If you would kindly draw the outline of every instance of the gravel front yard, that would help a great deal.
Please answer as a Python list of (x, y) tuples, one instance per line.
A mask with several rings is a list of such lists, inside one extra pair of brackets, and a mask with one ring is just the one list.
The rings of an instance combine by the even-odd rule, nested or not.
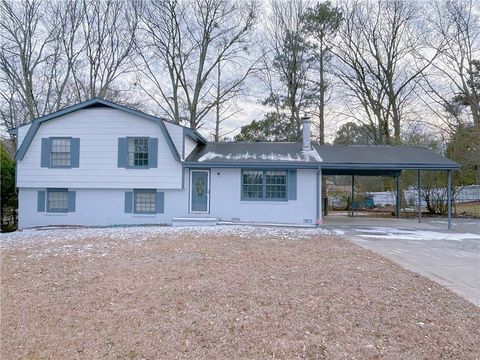
[(432, 281), (405, 270), (383, 258), (322, 230), (227, 227), (187, 229), (153, 227), (135, 228), (26, 231), (1, 236), (1, 359), (58, 359), (338, 359), (413, 359), (478, 359), (480, 352), (480, 310)]

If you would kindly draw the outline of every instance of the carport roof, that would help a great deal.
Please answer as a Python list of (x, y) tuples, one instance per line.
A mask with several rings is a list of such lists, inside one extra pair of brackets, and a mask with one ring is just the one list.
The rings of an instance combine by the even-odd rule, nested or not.
[(340, 174), (344, 173), (349, 174), (355, 174), (376, 175), (376, 172), (397, 172), (403, 170), (457, 170), (461, 168), (459, 164), (435, 152), (422, 147), (406, 146), (378, 145), (370, 145), (366, 146), (360, 145), (322, 145), (314, 144), (315, 149), (324, 160), (321, 166), (325, 173)]
[(345, 174), (364, 175), (396, 175), (402, 170), (412, 169), (417, 170), (455, 170), (460, 169), (460, 165), (430, 150), (421, 147), (378, 145), (325, 145), (313, 144), (313, 150), (309, 152), (302, 151), (302, 143), (260, 142), (231, 142), (229, 143), (208, 143), (197, 147), (186, 159), (185, 165), (193, 167), (253, 167), (257, 166), (266, 167), (288, 167), (311, 168), (321, 167), (324, 174), (341, 175)]

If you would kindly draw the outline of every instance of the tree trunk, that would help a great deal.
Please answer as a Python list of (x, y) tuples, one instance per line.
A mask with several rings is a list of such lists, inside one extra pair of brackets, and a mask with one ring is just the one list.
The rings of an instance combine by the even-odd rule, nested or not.
[(320, 57), (319, 72), (320, 77), (319, 90), (319, 141), (322, 146), (325, 142), (324, 112), (325, 104), (325, 95), (326, 89), (324, 77), (324, 56), (323, 49), (321, 49)]
[(472, 115), (473, 121), (475, 128), (479, 128), (480, 126), (480, 110), (479, 103), (475, 95), (473, 95), (472, 98), (472, 100), (470, 104), (470, 107)]
[(220, 121), (221, 123), (220, 116), (220, 97), (221, 75), (221, 69), (220, 60), (217, 65), (217, 85), (216, 100), (215, 111), (216, 109), (215, 128), (214, 141), (219, 143), (220, 139)]

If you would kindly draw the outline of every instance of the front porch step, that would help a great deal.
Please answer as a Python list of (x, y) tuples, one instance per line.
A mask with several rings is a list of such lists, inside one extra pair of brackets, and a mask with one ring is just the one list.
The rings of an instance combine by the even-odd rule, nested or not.
[(172, 218), (172, 226), (175, 227), (198, 226), (215, 226), (217, 223), (218, 219), (213, 217), (178, 217), (176, 218)]

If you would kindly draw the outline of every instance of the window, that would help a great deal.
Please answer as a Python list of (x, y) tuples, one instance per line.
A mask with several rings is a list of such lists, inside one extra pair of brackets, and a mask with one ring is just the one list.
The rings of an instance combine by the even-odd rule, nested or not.
[(286, 171), (266, 171), (265, 175), (266, 183), (266, 199), (278, 199), (283, 200), (287, 198), (286, 181)]
[(128, 165), (137, 167), (148, 167), (148, 153), (149, 147), (148, 142), (148, 138), (128, 138)]
[(263, 199), (263, 171), (243, 171), (242, 176), (242, 199)]
[(71, 138), (51, 138), (51, 167), (71, 167)]
[(243, 200), (287, 200), (287, 175), (286, 171), (270, 171), (248, 170), (244, 170), (242, 173), (242, 192), (241, 196)]
[(156, 190), (134, 190), (134, 213), (147, 214), (156, 212)]
[(47, 212), (68, 212), (68, 189), (57, 189), (53, 190), (47, 190)]

